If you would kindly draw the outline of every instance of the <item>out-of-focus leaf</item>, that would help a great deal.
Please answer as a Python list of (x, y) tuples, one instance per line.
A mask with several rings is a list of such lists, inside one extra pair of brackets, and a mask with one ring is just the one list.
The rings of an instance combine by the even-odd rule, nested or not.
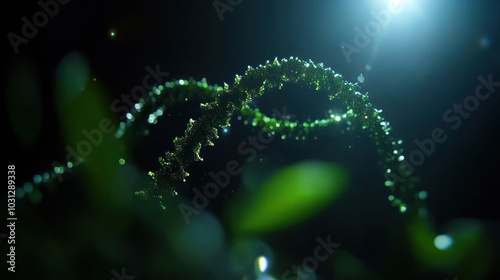
[(234, 229), (241, 233), (263, 233), (278, 230), (305, 220), (313, 216), (338, 199), (345, 190), (348, 182), (348, 175), (345, 169), (336, 164), (317, 161), (306, 161), (284, 168), (272, 176), (263, 186), (247, 197), (237, 199), (231, 211)]

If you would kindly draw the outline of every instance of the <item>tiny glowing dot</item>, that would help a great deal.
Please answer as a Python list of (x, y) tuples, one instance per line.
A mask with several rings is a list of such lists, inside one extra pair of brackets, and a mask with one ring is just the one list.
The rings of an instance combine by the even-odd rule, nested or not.
[(72, 162), (68, 162), (67, 165), (67, 167), (71, 169), (72, 167), (73, 169), (73, 163)]
[(125, 160), (122, 158), (119, 159), (119, 164), (122, 165), (124, 165), (125, 164)]
[(453, 244), (453, 240), (450, 236), (446, 235), (438, 235), (434, 240), (434, 244), (437, 249), (441, 250), (445, 250), (449, 249), (452, 245)]
[(357, 79), (359, 83), (363, 83), (365, 81), (365, 77), (361, 74), (357, 77)]
[(155, 123), (156, 119), (156, 118), (157, 117), (152, 114), (150, 114), (148, 118), (148, 122), (152, 124), (153, 123)]
[(340, 121), (341, 119), (341, 117), (340, 116), (336, 116), (335, 119), (335, 121)]
[(426, 191), (420, 191), (418, 195), (421, 200), (425, 200), (426, 199), (428, 195)]
[(229, 130), (228, 131), (228, 127), (227, 129), (226, 127), (222, 129), (223, 133), (227, 134)]
[(19, 198), (23, 198), (25, 195), (25, 191), (21, 188), (17, 188), (15, 192), (16, 197)]
[(395, 198), (394, 195), (389, 195), (388, 198), (389, 201), (394, 201)]
[(64, 173), (64, 168), (60, 166), (56, 166), (55, 168), (54, 166), (54, 171), (56, 174), (60, 174)]
[(33, 185), (31, 183), (27, 182), (28, 183), (25, 183), (23, 187), (24, 191), (28, 193), (32, 191), (33, 189)]
[(407, 211), (407, 207), (405, 205), (401, 205), (399, 210), (400, 210), (401, 213), (403, 213)]
[(110, 34), (111, 37), (115, 37), (116, 33), (113, 31), (111, 31)]
[(39, 175), (35, 175), (33, 178), (34, 185), (35, 184), (40, 184), (42, 180), (42, 177)]
[(400, 161), (402, 161), (406, 158), (405, 157), (401, 155), (401, 156), (398, 157), (399, 162)]

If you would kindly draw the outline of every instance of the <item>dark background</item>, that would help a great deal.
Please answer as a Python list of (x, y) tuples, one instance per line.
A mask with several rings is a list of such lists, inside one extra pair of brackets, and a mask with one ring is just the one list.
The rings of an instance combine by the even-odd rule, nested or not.
[[(160, 65), (162, 70), (170, 73), (168, 79), (206, 78), (209, 84), (232, 83), (236, 74), (243, 74), (248, 65), (256, 66), (269, 60), (293, 57), (325, 64), (354, 83), (361, 73), (366, 79), (359, 91), (369, 92), (372, 103), (393, 126), (395, 136), (405, 140), (403, 146), (408, 153), (418, 148), (413, 141), (430, 137), (434, 128), (443, 128), (449, 137), (414, 172), (420, 179), (418, 187), (430, 193), (427, 202), (434, 226), (439, 229), (455, 219), (470, 219), (488, 226), (489, 233), (498, 238), (498, 198), (496, 190), (499, 186), (499, 87), (455, 130), (443, 118), (443, 113), (474, 93), (480, 75), (499, 82), (500, 50), (500, 3), (496, 1), (412, 1), (420, 10), (406, 9), (394, 17), (382, 33), (348, 63), (339, 46), (343, 41), (352, 44), (356, 26), (363, 28), (372, 18), (369, 12), (384, 10), (387, 1), (254, 1), (244, 0), (230, 12), (224, 12), (222, 22), (210, 1), (85, 1), (71, 0), (31, 39), (15, 54), (6, 36), (3, 42), (3, 93), (11, 94), (12, 69), (26, 60), (38, 75), (38, 95), (36, 100), (26, 100), (26, 108), (16, 106), (14, 115), (5, 101), (4, 144), (6, 164), (15, 164), (19, 182), (30, 181), (33, 175), (48, 169), (53, 160), (64, 162), (66, 144), (60, 132), (60, 120), (54, 108), (54, 83), (58, 65), (66, 55), (77, 52), (85, 57), (92, 74), (99, 82), (110, 102), (142, 82), (146, 66)], [(386, 194), (372, 145), (366, 135), (356, 133), (340, 139), (325, 135), (314, 142), (275, 141), (260, 155), (273, 168), (310, 158), (338, 161), (350, 168), (354, 179), (351, 191), (345, 199), (310, 221), (283, 232), (267, 235), (263, 238), (271, 248), (290, 257), (281, 263), (276, 259), (276, 277), (292, 263), (297, 263), (311, 252), (317, 236), (333, 235), (340, 248), (356, 255), (381, 279), (463, 279), (453, 271), (422, 272), (412, 265), (412, 258), (398, 257), (398, 244), (405, 243), (399, 235), (402, 218), (385, 200)], [(71, 242), (73, 231), (64, 231), (83, 217), (101, 216), (103, 209), (113, 211), (113, 207), (90, 210), (86, 208), (85, 187), (79, 179), (68, 179), (71, 189), (46, 193), (41, 203), (31, 204), (24, 198), (18, 200), (19, 217), (26, 216), (17, 234), (18, 242), (27, 244), (18, 251), (18, 269), (23, 273), (39, 271), (45, 278), (56, 273), (54, 278), (76, 275), (109, 279), (112, 267), (124, 266), (139, 279), (181, 279), (191, 277), (181, 271), (190, 269), (189, 262), (179, 266), (155, 270), (160, 264), (145, 265), (150, 254), (156, 254), (161, 246), (148, 243), (153, 225), (140, 230), (142, 218), (134, 219), (129, 230), (123, 230), (123, 242), (132, 248), (134, 261), (108, 258), (97, 249), (71, 255), (79, 257), (58, 275), (57, 263), (43, 263), (40, 256), (50, 256), (50, 246), (33, 241), (38, 238), (64, 239), (58, 246)], [(190, 114), (197, 111), (197, 103), (174, 107), (170, 117), (153, 128), (150, 138), (139, 141), (131, 146), (131, 157), (140, 171), (155, 170), (157, 157), (172, 147), (171, 139), (182, 134)], [(203, 149), (204, 164), (196, 167), (201, 175), (189, 182), (190, 186), (203, 182), (205, 172), (222, 169), (228, 158), (235, 158), (237, 144), (256, 132), (236, 123), (215, 147)], [(290, 95), (263, 97), (252, 104), (268, 109), (284, 105), (301, 119), (324, 117), (329, 108), (323, 99), (293, 91)], [(29, 18), (40, 9), (36, 1), (23, 1), (3, 8), (5, 33), (20, 33), (23, 15)], [(20, 141), (14, 129), (20, 109), (25, 118), (20, 123), (37, 123), (37, 129), (27, 143)], [(240, 184), (237, 183), (208, 208), (218, 217), (222, 208)], [(324, 269), (317, 272), (325, 279), (348, 279)], [(72, 258), (61, 253), (52, 260)], [(42, 254), (32, 254), (42, 248), (49, 251)], [(185, 191), (180, 194), (188, 197), (193, 194)], [(8, 250), (2, 241), (2, 254)], [(207, 273), (207, 279), (218, 278)], [(350, 144), (354, 149), (343, 149)]]

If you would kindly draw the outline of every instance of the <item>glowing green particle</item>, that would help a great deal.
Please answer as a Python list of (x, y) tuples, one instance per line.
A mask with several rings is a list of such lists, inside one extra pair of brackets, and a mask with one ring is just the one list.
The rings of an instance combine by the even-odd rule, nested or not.
[(64, 170), (64, 168), (59, 166), (55, 167), (54, 168), (54, 172), (57, 174), (63, 174)]
[(418, 195), (419, 197), (419, 199), (424, 200), (427, 198), (428, 194), (426, 191), (420, 191)]
[(388, 198), (389, 201), (394, 201), (395, 198), (394, 195), (389, 195)]
[(110, 34), (111, 37), (115, 37), (115, 35), (116, 35), (114, 31), (111, 31)]
[(25, 183), (23, 187), (24, 191), (28, 193), (32, 191), (33, 189), (33, 184), (32, 184), (28, 182), (26, 183)]
[(400, 205), (399, 209), (401, 213), (403, 213), (407, 211), (407, 207), (404, 205)]
[(394, 186), (394, 182), (387, 180), (389, 181), (385, 181), (385, 186), (389, 187)]
[(15, 192), (16, 197), (19, 198), (23, 198), (25, 195), (25, 191), (21, 188), (17, 188)]
[(67, 165), (67, 166), (69, 169), (73, 168), (73, 163), (72, 162), (68, 162)]
[(146, 193), (143, 191), (136, 191), (135, 194), (137, 196), (144, 198), (146, 197)]
[(124, 165), (125, 164), (125, 160), (122, 158), (119, 159), (119, 164), (122, 165)]
[(41, 176), (37, 174), (37, 176), (36, 174), (33, 178), (33, 181), (35, 185), (38, 184), (40, 184), (42, 180), (42, 177)]
[(340, 121), (341, 119), (341, 117), (340, 116), (336, 116), (335, 119), (335, 121)]

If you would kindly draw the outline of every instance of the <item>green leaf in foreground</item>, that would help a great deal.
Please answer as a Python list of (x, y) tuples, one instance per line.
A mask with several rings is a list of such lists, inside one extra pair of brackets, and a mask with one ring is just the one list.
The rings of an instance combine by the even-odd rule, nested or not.
[(344, 168), (336, 164), (318, 161), (305, 161), (282, 169), (275, 174), (257, 190), (249, 196), (242, 197), (236, 200), (231, 209), (231, 214), (233, 229), (240, 233), (263, 233), (278, 230), (305, 220), (313, 216), (338, 199), (345, 190), (348, 182), (348, 174)]

